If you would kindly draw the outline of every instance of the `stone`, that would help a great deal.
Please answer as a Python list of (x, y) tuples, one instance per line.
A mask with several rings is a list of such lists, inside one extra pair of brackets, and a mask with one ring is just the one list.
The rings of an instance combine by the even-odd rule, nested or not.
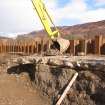
[(64, 65), (63, 61), (58, 59), (49, 59), (48, 64), (51, 65), (56, 66), (60, 66)]

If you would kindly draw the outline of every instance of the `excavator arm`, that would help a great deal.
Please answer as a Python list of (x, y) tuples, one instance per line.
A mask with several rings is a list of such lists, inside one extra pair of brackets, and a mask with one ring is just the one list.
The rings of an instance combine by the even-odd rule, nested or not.
[[(55, 25), (54, 24), (49, 14), (48, 13), (46, 8), (43, 2), (41, 1), (43, 0), (31, 0), (35, 10), (36, 10), (37, 13), (39, 17), (42, 24), (43, 24), (44, 28), (48, 34), (48, 35), (52, 40), (54, 48), (57, 49), (62, 53), (66, 51), (69, 46), (70, 45), (69, 40), (64, 39), (60, 37), (60, 35), (59, 31)], [(51, 24), (53, 26), (53, 30), (52, 31)]]
[[(49, 14), (48, 13), (46, 8), (43, 2), (41, 1), (43, 0), (32, 0), (32, 3), (41, 21), (43, 25), (49, 36), (49, 37), (53, 37), (56, 36), (56, 38), (59, 34), (59, 32), (57, 28), (54, 24)], [(50, 26), (51, 25), (51, 23), (54, 28), (54, 30), (52, 30)]]

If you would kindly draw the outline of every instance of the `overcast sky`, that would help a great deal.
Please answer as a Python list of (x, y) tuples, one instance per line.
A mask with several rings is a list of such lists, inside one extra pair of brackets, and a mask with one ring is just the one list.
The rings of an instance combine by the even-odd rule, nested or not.
[[(56, 25), (71, 25), (83, 23), (96, 21), (105, 20), (105, 0), (43, 0), (45, 3), (51, 16), (52, 16), (54, 21)], [(43, 27), (36, 13), (33, 9), (32, 5), (31, 0), (0, 0), (0, 33), (6, 34), (15, 33), (25, 33), (33, 31), (33, 30), (42, 29)]]

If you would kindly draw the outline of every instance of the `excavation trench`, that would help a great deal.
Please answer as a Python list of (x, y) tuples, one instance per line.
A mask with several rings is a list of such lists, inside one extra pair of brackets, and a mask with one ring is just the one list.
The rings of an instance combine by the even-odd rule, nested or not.
[[(55, 105), (60, 96), (63, 92), (68, 83), (76, 72), (80, 73), (77, 79), (68, 93), (66, 97), (63, 101), (61, 105), (105, 105), (105, 78), (104, 74), (105, 72), (105, 68), (102, 64), (101, 66), (103, 66), (98, 68), (97, 67), (92, 68), (92, 66), (91, 65), (88, 69), (86, 68), (81, 68), (77, 67), (70, 69), (72, 68), (67, 67), (57, 66), (45, 64), (33, 64), (29, 63), (31, 64), (25, 64), (12, 67), (11, 67), (7, 69), (7, 72), (10, 76), (11, 74), (16, 75), (14, 74), (20, 75), (23, 73), (27, 73), (29, 77), (28, 79), (30, 80), (32, 84), (34, 84), (34, 89), (36, 89), (40, 92), (43, 97), (47, 98), (46, 100), (48, 101), (50, 105)], [(33, 87), (33, 85), (31, 86)], [(43, 103), (42, 105), (44, 105)]]

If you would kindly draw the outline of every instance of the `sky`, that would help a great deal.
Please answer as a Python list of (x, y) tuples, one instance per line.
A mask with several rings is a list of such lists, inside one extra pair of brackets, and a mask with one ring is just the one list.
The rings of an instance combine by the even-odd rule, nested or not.
[[(98, 21), (105, 20), (105, 0), (43, 0), (47, 8), (49, 13), (54, 21), (54, 23), (58, 26), (68, 26), (85, 23), (89, 22), (93, 22)], [(31, 31), (43, 29), (43, 27), (37, 15), (35, 10), (34, 10), (32, 5), (31, 0), (0, 0), (0, 35), (4, 35), (4, 36), (8, 35), (9, 37), (13, 37), (17, 35), (18, 34), (31, 32)]]

